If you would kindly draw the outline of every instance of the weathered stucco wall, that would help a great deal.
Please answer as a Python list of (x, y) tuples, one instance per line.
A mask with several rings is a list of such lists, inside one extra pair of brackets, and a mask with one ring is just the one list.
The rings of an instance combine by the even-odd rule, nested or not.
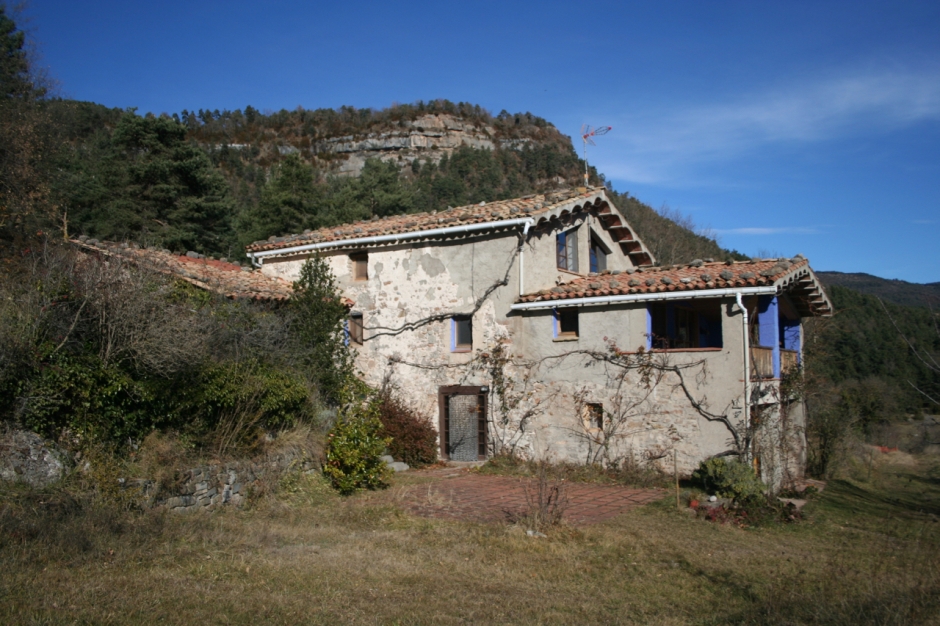
[[(595, 209), (590, 212), (578, 213), (564, 219), (556, 221), (548, 227), (535, 228), (530, 232), (525, 250), (525, 292), (530, 293), (555, 286), (560, 282), (566, 282), (589, 274), (589, 250), (590, 238), (592, 231), (610, 252), (607, 257), (607, 269), (613, 272), (617, 271), (622, 272), (635, 267), (629, 257), (623, 254), (619, 244), (615, 242), (601, 220), (597, 217)], [(579, 271), (577, 274), (556, 268), (556, 235), (562, 231), (569, 231), (576, 228), (578, 240)]]
[[(565, 458), (588, 458), (596, 447), (582, 425), (581, 405), (586, 402), (602, 404), (606, 414), (619, 418), (623, 423), (607, 436), (616, 440), (614, 456), (655, 454), (674, 447), (678, 450), (680, 469), (690, 470), (704, 458), (728, 450), (731, 434), (725, 424), (707, 419), (694, 407), (680, 385), (679, 374), (652, 372), (650, 389), (642, 381), (642, 373), (638, 370), (626, 374), (622, 367), (604, 360), (614, 346), (623, 351), (635, 351), (638, 346), (646, 346), (646, 304), (624, 305), (581, 308), (579, 314), (579, 337), (575, 340), (554, 338), (554, 316), (551, 310), (530, 311), (521, 316), (519, 340), (527, 357), (539, 365), (539, 379), (551, 388), (552, 401), (535, 422), (538, 452)], [(733, 313), (732, 299), (722, 301), (722, 309), (733, 314), (722, 317), (723, 346), (719, 349), (655, 352), (652, 362), (662, 367), (683, 366), (681, 376), (686, 388), (711, 413), (726, 414), (735, 419), (743, 419), (742, 405), (744, 392), (743, 378), (744, 366), (740, 315)]]
[[(362, 251), (351, 249), (324, 254), (345, 296), (355, 303), (352, 310), (363, 315), (365, 343), (355, 347), (359, 369), (367, 383), (377, 386), (388, 379), (411, 406), (438, 424), (438, 393), (441, 386), (487, 386), (490, 451), (510, 449), (528, 455), (580, 461), (625, 459), (660, 461), (671, 472), (673, 448), (677, 452), (680, 472), (690, 473), (702, 459), (732, 449), (732, 435), (727, 424), (706, 417), (690, 402), (689, 393), (705, 412), (723, 416), (743, 432), (744, 368), (743, 319), (732, 298), (721, 299), (722, 348), (656, 352), (652, 362), (660, 367), (624, 369), (604, 360), (614, 347), (630, 354), (647, 345), (647, 306), (643, 303), (581, 308), (578, 338), (557, 340), (553, 310), (510, 311), (519, 294), (519, 230), (446, 241), (431, 241), (368, 249), (368, 279), (355, 281), (350, 254)], [(551, 226), (531, 230), (523, 250), (525, 292), (551, 287), (575, 276), (556, 269), (556, 233), (578, 226), (581, 275), (587, 275), (589, 238), (592, 232), (609, 247), (608, 270), (633, 272), (633, 266), (596, 217), (585, 212), (553, 221)], [(473, 314), (473, 345), (469, 352), (452, 351), (452, 316)], [(585, 403), (599, 403), (618, 426), (605, 436), (584, 426), (582, 409)], [(265, 260), (263, 273), (291, 280), (297, 279), (305, 257)], [(681, 365), (680, 373), (662, 371)]]
[[(348, 252), (330, 254), (326, 257), (345, 296), (356, 302), (352, 310), (363, 315), (365, 344), (355, 346), (358, 367), (367, 383), (378, 386), (387, 376), (413, 408), (433, 418), (437, 417), (438, 387), (453, 385), (487, 385), (487, 380), (478, 369), (470, 366), (475, 356), (487, 346), (509, 335), (506, 314), (518, 295), (518, 238), (511, 234), (448, 242), (433, 242), (368, 250), (368, 280), (355, 281)], [(473, 349), (469, 352), (452, 352), (452, 316), (472, 314)], [(305, 259), (266, 261), (262, 271), (292, 280), (296, 278)], [(478, 302), (488, 291), (489, 295), (475, 311)]]

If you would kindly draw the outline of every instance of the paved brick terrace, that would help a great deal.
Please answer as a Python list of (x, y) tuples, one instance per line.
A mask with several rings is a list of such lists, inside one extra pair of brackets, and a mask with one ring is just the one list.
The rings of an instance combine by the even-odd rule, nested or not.
[[(419, 516), (482, 522), (507, 522), (519, 517), (527, 511), (526, 487), (533, 498), (537, 492), (537, 479), (487, 475), (449, 468), (421, 471), (420, 475), (434, 478), (433, 482), (406, 487), (400, 494), (401, 504), (408, 511)], [(574, 525), (587, 525), (604, 521), (633, 508), (661, 499), (666, 493), (661, 489), (639, 489), (617, 486), (564, 482), (564, 491), (568, 499), (563, 520)]]

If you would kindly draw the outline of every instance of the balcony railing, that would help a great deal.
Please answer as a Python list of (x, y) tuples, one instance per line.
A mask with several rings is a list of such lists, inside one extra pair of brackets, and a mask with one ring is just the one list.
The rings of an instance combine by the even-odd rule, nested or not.
[(768, 379), (774, 377), (773, 356), (773, 349), (762, 347), (750, 347), (751, 373), (751, 379)]
[(793, 350), (780, 349), (781, 365), (781, 372), (784, 374), (798, 367), (798, 352)]

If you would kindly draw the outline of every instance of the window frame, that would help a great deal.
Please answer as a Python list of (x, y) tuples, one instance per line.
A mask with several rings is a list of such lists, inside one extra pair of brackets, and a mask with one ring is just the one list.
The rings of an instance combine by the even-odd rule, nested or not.
[(348, 342), (351, 344), (360, 345), (364, 345), (364, 317), (362, 312), (351, 312), (348, 317), (347, 321), (346, 330)]
[(606, 245), (592, 229), (589, 236), (589, 273), (599, 273), (607, 270), (607, 257), (612, 253)]
[(574, 227), (556, 234), (556, 267), (557, 269), (574, 273), (579, 273), (579, 253), (578, 236), (579, 226)]
[[(580, 321), (579, 317), (580, 307), (555, 307), (553, 310), (553, 339), (559, 341), (565, 341), (578, 340), (580, 337)], [(574, 313), (576, 327), (574, 331), (564, 331), (562, 326), (563, 322), (563, 312), (569, 314)]]
[[(451, 352), (456, 353), (462, 353), (471, 352), (473, 348), (473, 320), (472, 316), (464, 315), (456, 315), (451, 317)], [(459, 325), (466, 321), (469, 325), (470, 343), (459, 343)]]
[(352, 264), (351, 273), (354, 282), (361, 282), (368, 281), (369, 277), (368, 268), (368, 252), (365, 251), (348, 254)]
[[(722, 314), (720, 301), (710, 302), (704, 299), (700, 301), (669, 301), (649, 302), (646, 307), (647, 315), (647, 349), (653, 351), (675, 351), (679, 352), (698, 351), (721, 351), (724, 347), (724, 340), (722, 330)], [(717, 309), (717, 313), (704, 309), (713, 305)], [(680, 341), (684, 334), (686, 339)]]

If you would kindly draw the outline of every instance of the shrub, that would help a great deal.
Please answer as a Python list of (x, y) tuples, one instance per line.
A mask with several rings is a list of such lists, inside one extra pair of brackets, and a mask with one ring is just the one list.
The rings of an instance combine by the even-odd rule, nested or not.
[(704, 460), (692, 476), (693, 480), (706, 492), (717, 496), (730, 498), (736, 502), (743, 502), (750, 499), (763, 498), (766, 488), (752, 468), (745, 463), (723, 457)]
[(417, 414), (400, 399), (394, 396), (390, 390), (386, 389), (379, 395), (379, 418), (382, 424), (382, 436), (391, 438), (388, 448), (390, 454), (395, 458), (404, 462), (413, 467), (419, 467), (437, 462), (437, 432), (427, 417)]
[(342, 494), (349, 494), (363, 488), (370, 489), (385, 488), (391, 471), (381, 458), (391, 440), (381, 435), (382, 425), (378, 418), (379, 401), (376, 397), (370, 400), (344, 408), (328, 435), (326, 461), (323, 471), (334, 487)]

